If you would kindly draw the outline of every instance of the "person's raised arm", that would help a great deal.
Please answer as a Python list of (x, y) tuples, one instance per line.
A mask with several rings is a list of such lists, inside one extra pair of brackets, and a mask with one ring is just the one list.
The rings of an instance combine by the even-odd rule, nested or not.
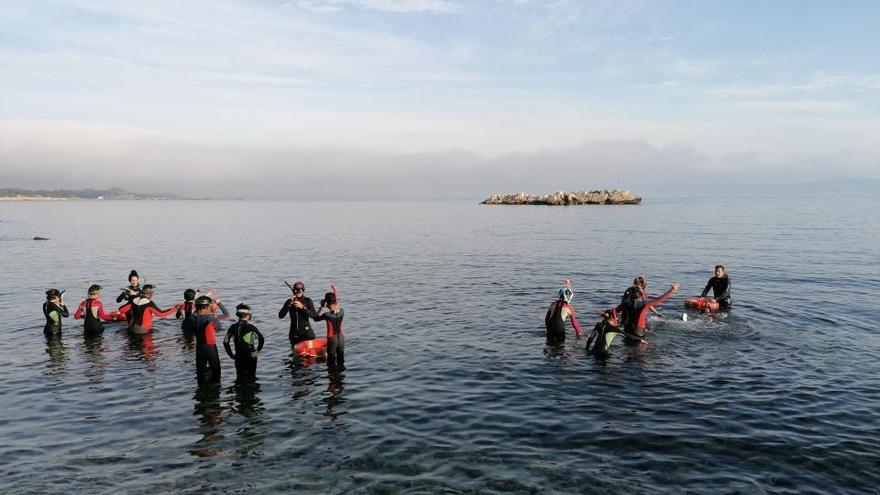
[(679, 289), (679, 284), (676, 283), (671, 286), (669, 290), (661, 296), (655, 299), (645, 302), (645, 306), (649, 308), (660, 305), (664, 302), (673, 294)]

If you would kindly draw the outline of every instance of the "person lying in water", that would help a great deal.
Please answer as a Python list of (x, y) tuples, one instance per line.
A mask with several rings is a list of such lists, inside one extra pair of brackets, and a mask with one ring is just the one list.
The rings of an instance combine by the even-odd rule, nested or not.
[(559, 344), (565, 341), (565, 321), (570, 318), (572, 325), (577, 337), (581, 338), (581, 331), (580, 326), (577, 320), (574, 307), (570, 303), (573, 297), (573, 292), (571, 288), (571, 284), (569, 280), (564, 280), (564, 287), (559, 290), (557, 300), (552, 303), (545, 316), (545, 323), (547, 344)]

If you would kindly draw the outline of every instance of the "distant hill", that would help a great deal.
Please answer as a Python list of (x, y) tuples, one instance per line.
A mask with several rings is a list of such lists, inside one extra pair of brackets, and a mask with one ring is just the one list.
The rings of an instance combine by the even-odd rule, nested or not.
[(180, 200), (191, 199), (179, 195), (142, 193), (135, 193), (116, 187), (106, 189), (88, 189), (72, 190), (68, 189), (46, 190), (35, 190), (15, 188), (0, 188), (0, 199), (82, 199), (129, 200)]

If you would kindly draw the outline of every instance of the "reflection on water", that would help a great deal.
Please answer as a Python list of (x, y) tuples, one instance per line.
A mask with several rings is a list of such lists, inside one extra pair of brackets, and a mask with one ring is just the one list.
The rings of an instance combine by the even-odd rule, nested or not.
[(105, 358), (105, 339), (103, 333), (92, 335), (84, 335), (80, 347), (86, 359), (86, 367), (84, 374), (90, 382), (97, 383), (103, 382), (108, 365)]
[(329, 417), (331, 421), (336, 421), (339, 417), (348, 413), (348, 411), (338, 411), (334, 409), (348, 401), (342, 394), (345, 386), (344, 381), (344, 373), (340, 372), (328, 372), (329, 382), (322, 400), (326, 406), (324, 416)]
[(149, 364), (151, 368), (156, 368), (158, 353), (154, 343), (154, 337), (152, 332), (144, 334), (136, 334), (126, 331), (127, 339), (126, 358), (139, 361)]
[(64, 373), (68, 359), (67, 353), (63, 341), (61, 333), (55, 334), (44, 334), (46, 344), (45, 349), (48, 356), (47, 367), (47, 374), (52, 375), (59, 375)]
[(198, 432), (201, 437), (190, 450), (190, 454), (197, 457), (214, 457), (222, 451), (218, 444), (225, 436), (220, 431), (224, 421), (223, 414), (224, 408), (220, 402), (221, 389), (219, 385), (206, 384), (197, 387), (194, 397), (193, 414), (198, 419)]

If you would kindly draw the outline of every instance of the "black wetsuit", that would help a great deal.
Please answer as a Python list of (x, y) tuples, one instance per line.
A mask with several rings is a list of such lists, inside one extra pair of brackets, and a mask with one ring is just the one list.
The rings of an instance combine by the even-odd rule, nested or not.
[(341, 371), (345, 369), (344, 362), (344, 343), (343, 326), (344, 310), (340, 307), (338, 312), (325, 311), (317, 315), (313, 318), (317, 321), (326, 321), (327, 325), (327, 360), (329, 369)]
[(185, 301), (177, 306), (176, 318), (180, 319), (182, 316), (181, 328), (186, 332), (194, 332), (194, 326), (195, 318), (194, 313), (195, 309), (195, 305), (194, 301)]
[(294, 299), (301, 302), (305, 307), (302, 309), (298, 309), (290, 305), (290, 299), (286, 300), (283, 306), (279, 312), (279, 319), (284, 319), (289, 313), (291, 321), (290, 324), (289, 338), (292, 345), (307, 340), (311, 340), (316, 337), (309, 321), (310, 315), (314, 315), (316, 312), (313, 302), (310, 298), (303, 296)]
[(570, 317), (577, 336), (580, 337), (581, 331), (572, 306), (563, 300), (557, 300), (552, 303), (545, 316), (545, 323), (547, 344), (559, 344), (565, 341), (565, 318)]
[[(603, 356), (608, 354), (609, 343), (606, 340), (606, 335), (612, 332), (621, 333), (620, 329), (603, 319), (603, 320), (596, 324), (591, 335), (586, 344), (586, 350), (597, 356)], [(591, 350), (590, 345), (595, 339), (595, 341)]]
[(210, 315), (195, 315), (194, 323), (196, 342), (196, 368), (197, 381), (201, 384), (206, 382), (206, 368), (210, 366), (211, 380), (214, 384), (219, 384), (221, 377), (221, 370), (218, 352), (216, 345), (216, 332), (221, 331), (221, 325), (215, 318)]
[(69, 313), (66, 305), (59, 305), (50, 301), (46, 301), (43, 305), (43, 312), (46, 318), (46, 323), (44, 327), (44, 334), (60, 334), (62, 329), (62, 317), (68, 317)]
[(112, 318), (104, 313), (103, 305), (99, 300), (93, 299), (85, 299), (80, 305), (74, 317), (81, 316), (84, 320), (84, 333), (88, 335), (96, 335), (102, 333), (104, 328), (102, 319), (108, 321), (112, 321)]
[[(120, 294), (116, 299), (116, 303), (122, 303), (123, 307), (127, 304), (132, 304), (134, 299), (139, 297), (140, 291), (141, 289), (139, 284), (137, 285), (130, 285), (128, 289), (123, 290)], [(129, 313), (125, 315), (126, 319), (130, 327), (132, 322), (132, 315), (133, 314)], [(129, 295), (129, 291), (134, 291), (136, 295)]]
[(714, 276), (710, 278), (706, 286), (702, 292), (701, 297), (705, 297), (711, 288), (713, 290), (714, 298), (719, 304), (720, 309), (724, 310), (729, 308), (731, 303), (731, 297), (730, 293), (731, 289), (731, 284), (728, 276), (726, 275), (720, 278)]
[[(251, 355), (254, 351), (259, 352), (264, 346), (264, 337), (256, 327), (248, 322), (241, 320), (230, 326), (224, 338), (223, 343), (226, 353), (235, 360), (236, 372), (236, 380), (240, 383), (249, 383), (256, 381), (256, 370), (258, 358)], [(232, 350), (233, 344), (235, 349), (233, 354)]]

